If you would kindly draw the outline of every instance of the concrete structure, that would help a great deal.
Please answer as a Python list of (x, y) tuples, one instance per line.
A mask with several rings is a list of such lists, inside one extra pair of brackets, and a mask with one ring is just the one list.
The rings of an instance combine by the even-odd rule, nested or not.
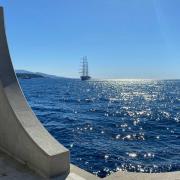
[[(55, 140), (40, 123), (28, 105), (18, 83), (11, 61), (8, 49), (4, 26), (3, 10), (0, 6), (0, 179), (7, 180), (41, 180), (45, 179), (64, 180), (99, 180), (101, 179), (71, 164), (71, 166), (69, 160), (69, 151)], [(180, 172), (152, 174), (134, 173), (122, 172), (118, 172), (108, 177), (104, 178), (106, 180), (174, 180), (180, 180)]]
[(42, 125), (36, 117), (27, 103), (18, 83), (12, 64), (8, 48), (5, 32), (4, 24), (3, 11), (2, 6), (0, 9), (0, 148), (14, 158), (32, 168), (36, 170), (40, 174), (46, 177), (52, 177), (54, 176), (68, 174), (70, 169), (69, 156), (69, 151), (55, 140), (47, 131)]

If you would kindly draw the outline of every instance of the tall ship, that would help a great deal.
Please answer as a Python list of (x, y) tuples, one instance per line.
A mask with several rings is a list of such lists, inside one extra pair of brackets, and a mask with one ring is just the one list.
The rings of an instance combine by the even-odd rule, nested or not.
[(87, 56), (84, 56), (82, 59), (81, 70), (80, 74), (82, 75), (80, 77), (82, 81), (90, 80), (91, 78), (89, 75), (89, 68), (88, 63)]

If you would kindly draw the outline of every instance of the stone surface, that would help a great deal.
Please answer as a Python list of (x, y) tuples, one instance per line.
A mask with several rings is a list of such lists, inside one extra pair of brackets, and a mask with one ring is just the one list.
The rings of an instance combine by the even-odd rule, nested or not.
[(34, 172), (32, 171), (24, 165), (21, 164), (17, 162), (5, 154), (6, 153), (0, 152), (0, 179), (5, 180), (36, 180), (40, 179), (39, 180), (43, 179)]
[(71, 170), (69, 175), (67, 179), (68, 180), (99, 180), (101, 179), (92, 174), (88, 172), (86, 172), (86, 171), (79, 168), (78, 167), (71, 164)]
[[(47, 179), (49, 178), (43, 178), (34, 171), (29, 169), (26, 165), (23, 165), (14, 160), (10, 157), (4, 153), (0, 151), (0, 180), (40, 180)], [(96, 180), (100, 179), (91, 174), (73, 165), (71, 165), (71, 173), (70, 173), (67, 178), (66, 175), (53, 178), (50, 178), (48, 179), (54, 180), (92, 180)]]
[(107, 180), (122, 180), (120, 179), (125, 180), (180, 180), (180, 172), (161, 173), (138, 173), (122, 172), (117, 172), (106, 178), (104, 179)]

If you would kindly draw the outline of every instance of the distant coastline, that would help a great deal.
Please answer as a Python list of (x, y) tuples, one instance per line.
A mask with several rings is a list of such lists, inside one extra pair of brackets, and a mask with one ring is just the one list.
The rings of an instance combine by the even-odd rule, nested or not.
[(15, 70), (15, 72), (18, 78), (21, 79), (26, 79), (41, 78), (51, 78), (55, 79), (59, 78), (63, 78), (65, 77), (60, 77), (53, 75), (51, 75), (43, 73), (37, 72), (33, 72), (25, 70)]
[(46, 78), (44, 76), (36, 74), (20, 73), (16, 73), (17, 77), (20, 79), (26, 79), (39, 78)]

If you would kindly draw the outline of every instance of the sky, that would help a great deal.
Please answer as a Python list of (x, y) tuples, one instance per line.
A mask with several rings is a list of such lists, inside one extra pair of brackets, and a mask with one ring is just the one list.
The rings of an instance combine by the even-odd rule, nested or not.
[(180, 79), (180, 73), (180, 1), (178, 0), (83, 0), (0, 0), (0, 5), (4, 7), (6, 30), (12, 59), (15, 69), (22, 69), (36, 72), (40, 72), (68, 77), (79, 77), (80, 62), (83, 55), (88, 57), (91, 76), (95, 78), (125, 78), (176, 79)]

